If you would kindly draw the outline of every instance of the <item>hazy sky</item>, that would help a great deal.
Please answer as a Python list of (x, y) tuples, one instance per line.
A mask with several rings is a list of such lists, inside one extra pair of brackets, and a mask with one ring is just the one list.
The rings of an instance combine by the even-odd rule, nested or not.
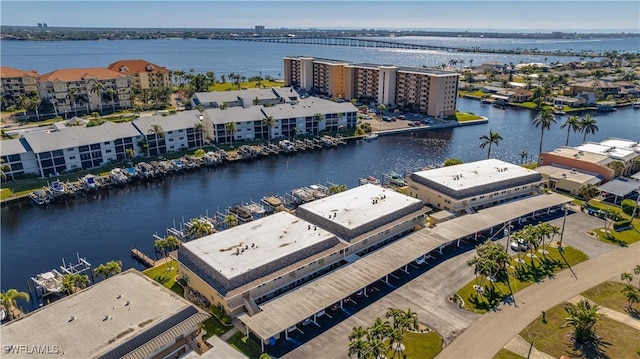
[(420, 1), (266, 1), (59, 1), (55, 0), (43, 1), (0, 1), (1, 25), (27, 25), (34, 26), (39, 22), (47, 23), (49, 27), (156, 27), (223, 28), (252, 28), (256, 25), (264, 25), (268, 28), (389, 28), (479, 30), (601, 31), (605, 30), (633, 32), (640, 32), (640, 0), (608, 1), (525, 1), (521, 0), (483, 1), (478, 0)]

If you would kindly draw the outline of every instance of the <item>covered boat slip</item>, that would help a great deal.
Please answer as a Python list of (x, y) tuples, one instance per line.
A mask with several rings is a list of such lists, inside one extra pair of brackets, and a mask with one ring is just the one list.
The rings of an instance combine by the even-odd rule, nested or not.
[(552, 193), (528, 198), (487, 209), (475, 214), (462, 216), (439, 224), (434, 228), (426, 228), (390, 244), (350, 264), (260, 306), (262, 311), (252, 316), (243, 313), (239, 318), (247, 327), (247, 331), (251, 331), (264, 342), (309, 318), (314, 318), (317, 313), (381, 279), (385, 280), (388, 274), (404, 267), (421, 256), (458, 240), (537, 212), (562, 205), (571, 201), (568, 197)]

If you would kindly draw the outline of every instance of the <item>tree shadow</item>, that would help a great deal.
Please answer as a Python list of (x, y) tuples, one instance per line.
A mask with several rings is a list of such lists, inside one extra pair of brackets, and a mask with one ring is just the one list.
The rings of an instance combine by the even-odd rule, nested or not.
[(163, 285), (169, 281), (170, 279), (169, 277), (165, 276), (158, 276), (154, 277), (154, 281), (155, 280), (162, 285)]
[(613, 244), (617, 245), (621, 247), (628, 247), (628, 244), (622, 240), (620, 239), (619, 239), (612, 234), (611, 233), (607, 233), (603, 238), (607, 241), (611, 242)]
[(573, 347), (574, 352), (567, 352), (569, 355), (574, 356), (578, 355), (579, 356), (588, 359), (611, 359), (604, 351), (611, 345), (611, 343), (603, 341), (602, 338), (595, 338), (591, 340), (583, 343), (578, 343), (574, 342)]
[(625, 310), (631, 317), (637, 320), (640, 320), (640, 311), (632, 307), (628, 306), (627, 306)]

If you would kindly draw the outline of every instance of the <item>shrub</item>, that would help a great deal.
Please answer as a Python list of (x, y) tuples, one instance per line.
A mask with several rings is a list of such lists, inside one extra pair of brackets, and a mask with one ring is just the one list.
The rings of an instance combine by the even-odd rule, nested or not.
[(614, 221), (613, 228), (614, 230), (619, 231), (617, 230), (622, 230), (626, 228), (631, 227), (631, 221), (630, 219), (628, 220), (623, 220), (615, 222)]
[(222, 304), (218, 304), (216, 305), (211, 305), (210, 309), (214, 316), (215, 316), (219, 319), (221, 323), (228, 326), (232, 324), (232, 320), (230, 316), (226, 313)]
[(635, 206), (636, 208), (636, 217), (640, 217), (640, 206), (636, 206), (636, 202), (634, 200), (630, 199), (626, 199), (622, 201), (621, 206), (623, 212), (629, 215), (632, 215)]

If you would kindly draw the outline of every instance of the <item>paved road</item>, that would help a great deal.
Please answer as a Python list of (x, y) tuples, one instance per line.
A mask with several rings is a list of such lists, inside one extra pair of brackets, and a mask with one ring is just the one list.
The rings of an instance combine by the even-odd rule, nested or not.
[(597, 284), (634, 268), (640, 261), (640, 241), (626, 248), (618, 248), (602, 255), (579, 264), (574, 267), (577, 280), (568, 269), (558, 274), (554, 280), (549, 280), (537, 285), (530, 286), (516, 294), (517, 308), (510, 306), (503, 306), (500, 311), (486, 314), (478, 319), (441, 352), (437, 358), (491, 358), (526, 326), (539, 315), (541, 311), (566, 301)]

